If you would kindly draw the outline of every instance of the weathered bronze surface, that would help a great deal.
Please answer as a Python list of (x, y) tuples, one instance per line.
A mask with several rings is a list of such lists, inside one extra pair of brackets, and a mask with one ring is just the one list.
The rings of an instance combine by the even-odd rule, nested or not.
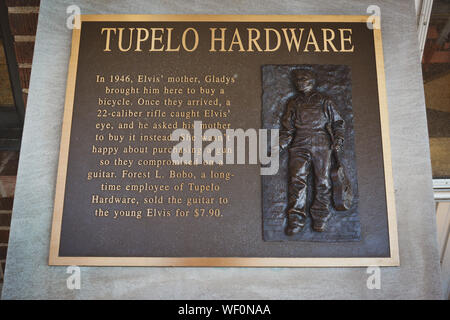
[[(310, 210), (312, 221), (313, 230), (320, 232), (324, 231), (331, 214), (330, 205), (332, 188), (330, 176), (331, 170), (331, 157), (333, 150), (336, 155), (343, 148), (345, 132), (345, 122), (339, 114), (332, 100), (315, 90), (315, 77), (312, 71), (305, 69), (294, 69), (293, 74), (293, 81), (299, 93), (288, 102), (286, 110), (281, 122), (282, 126), (280, 134), (280, 149), (289, 149), (289, 172), (288, 209), (287, 213), (288, 221), (286, 233), (290, 235), (300, 232), (306, 224), (306, 196), (307, 188), (311, 188), (307, 180), (309, 173), (313, 174), (314, 180), (314, 200)], [(343, 190), (349, 190), (349, 180), (344, 179), (345, 175), (338, 175), (335, 170), (333, 184), (338, 186)], [(340, 196), (336, 208), (346, 209)], [(342, 192), (334, 192), (337, 196), (342, 195)], [(340, 166), (337, 160), (335, 165)]]
[[(356, 189), (356, 179), (354, 174), (350, 179), (346, 173), (349, 161), (354, 166), (354, 157), (353, 142), (346, 142), (353, 139), (353, 128), (349, 127), (352, 121), (351, 104), (351, 85), (349, 68), (344, 66), (329, 66), (311, 65), (309, 66), (265, 66), (264, 74), (269, 78), (275, 76), (274, 71), (279, 77), (283, 69), (291, 80), (290, 96), (286, 100), (285, 107), (279, 120), (281, 159), (281, 171), (286, 171), (287, 193), (283, 187), (281, 193), (288, 194), (284, 204), (281, 203), (283, 196), (270, 203), (266, 201), (270, 196), (265, 197), (265, 210), (284, 217), (284, 231), (288, 240), (348, 241), (359, 239), (359, 223), (357, 219), (356, 202), (353, 209), (353, 189)], [(279, 182), (281, 173), (278, 177), (265, 177), (264, 181), (272, 180)], [(271, 233), (265, 232), (265, 240), (277, 240), (267, 236)], [(275, 228), (266, 224), (265, 231)], [(280, 205), (286, 208), (280, 213)], [(270, 191), (263, 190), (265, 196)], [(273, 125), (278, 119), (272, 119)], [(265, 219), (270, 220), (266, 212)], [(335, 100), (339, 102), (340, 106), (336, 105)], [(344, 154), (342, 149), (347, 146)], [(351, 178), (355, 187), (352, 186)], [(313, 234), (324, 234), (319, 236)]]

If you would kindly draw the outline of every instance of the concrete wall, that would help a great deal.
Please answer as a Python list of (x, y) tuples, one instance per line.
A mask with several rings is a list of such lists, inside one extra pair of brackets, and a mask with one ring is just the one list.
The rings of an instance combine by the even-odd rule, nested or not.
[[(77, 299), (111, 298), (172, 299), (302, 299), (341, 298), (345, 299), (412, 298), (442, 298), (442, 292), (436, 236), (436, 229), (423, 90), (418, 50), (414, 1), (398, 0), (381, 1), (369, 0), (360, 1), (342, 0), (254, 1), (252, 6), (249, 1), (204, 0), (186, 1), (108, 1), (104, 0), (88, 1), (62, 0), (57, 2), (48, 0), (41, 3), (39, 22), (22, 149), (19, 168), (3, 294), (4, 299), (30, 298)], [(170, 14), (364, 14), (369, 5), (378, 4), (381, 9), (387, 92), (391, 132), (393, 167), (399, 235), (401, 267), (381, 269), (381, 289), (369, 290), (366, 285), (368, 275), (365, 268), (148, 268), (115, 267), (111, 268), (81, 267), (81, 290), (69, 290), (66, 286), (66, 267), (48, 267), (47, 262), (61, 127), (72, 30), (66, 28), (66, 7), (78, 3), (83, 14), (129, 13)]]

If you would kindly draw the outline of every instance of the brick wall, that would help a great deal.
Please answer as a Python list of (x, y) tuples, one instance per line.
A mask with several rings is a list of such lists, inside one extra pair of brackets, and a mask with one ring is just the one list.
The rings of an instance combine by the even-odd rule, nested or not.
[(15, 51), (18, 64), (24, 100), (26, 102), (28, 94), (28, 90), (31, 71), (32, 58), (38, 19), (39, 6), (40, 0), (6, 0), (6, 6), (7, 4), (11, 31), (14, 37)]
[(13, 200), (17, 167), (19, 152), (3, 151), (0, 154), (0, 262), (1, 266), (0, 271), (0, 281), (3, 281), (3, 273), (7, 252), (7, 245), (9, 234), (9, 230)]
[[(25, 104), (27, 100), (35, 37), (37, 25), (40, 0), (0, 0), (5, 2), (8, 9), (8, 13), (11, 32), (14, 38), (14, 47), (19, 70), (23, 96)], [(9, 151), (0, 151), (0, 291), (3, 280), (3, 275), (7, 253), (9, 233), (13, 202), (19, 152)], [(0, 55), (0, 64), (5, 63), (3, 51)], [(4, 95), (9, 93), (0, 93)]]

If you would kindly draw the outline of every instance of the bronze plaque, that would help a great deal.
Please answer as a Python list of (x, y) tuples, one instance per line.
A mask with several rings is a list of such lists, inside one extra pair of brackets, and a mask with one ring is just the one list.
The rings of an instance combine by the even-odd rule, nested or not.
[(145, 266), (338, 266), (399, 265), (398, 249), (381, 36), (376, 18), (363, 16), (113, 15), (82, 15), (80, 29), (73, 29), (72, 52), (69, 67), (49, 260), (51, 265)]

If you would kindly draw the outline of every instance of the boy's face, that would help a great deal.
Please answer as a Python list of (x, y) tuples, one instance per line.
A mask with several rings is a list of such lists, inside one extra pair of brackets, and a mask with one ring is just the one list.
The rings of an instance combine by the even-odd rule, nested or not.
[(307, 93), (311, 92), (314, 88), (315, 84), (315, 81), (312, 75), (308, 73), (297, 73), (294, 81), (295, 83), (296, 88), (301, 92)]

